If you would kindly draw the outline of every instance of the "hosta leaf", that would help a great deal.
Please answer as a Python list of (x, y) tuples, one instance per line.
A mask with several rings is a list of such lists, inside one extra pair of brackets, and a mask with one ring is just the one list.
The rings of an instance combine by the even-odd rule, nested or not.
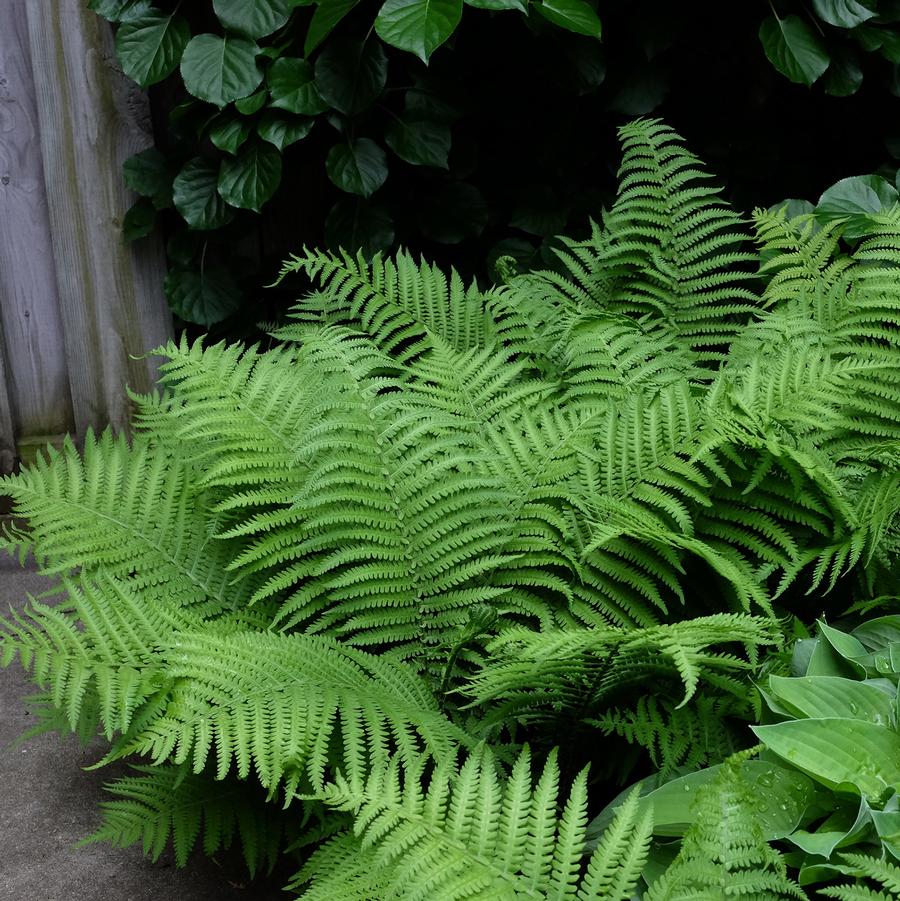
[(177, 15), (167, 15), (154, 10), (148, 14), (122, 23), (116, 35), (116, 52), (123, 71), (144, 88), (162, 80), (176, 69), (190, 40), (190, 30), (185, 19)]
[(422, 165), (448, 169), (448, 159), (451, 143), (451, 133), (447, 124), (406, 115), (392, 118), (388, 124), (385, 134), (385, 142), (400, 158), (413, 165)]
[(371, 259), (374, 254), (390, 247), (394, 239), (394, 223), (388, 211), (380, 205), (356, 198), (343, 198), (334, 205), (327, 216), (325, 226), (325, 240), (328, 247), (334, 250), (343, 249), (354, 253), (360, 250), (367, 259)]
[(809, 85), (813, 84), (825, 71), (829, 66), (830, 58), (827, 50), (821, 39), (805, 21), (796, 15), (789, 15), (782, 19), (770, 14), (760, 26), (759, 36), (767, 57), (775, 68), (793, 82)]
[(313, 67), (305, 60), (298, 58), (282, 58), (275, 61), (270, 68), (267, 77), (273, 107), (294, 113), (313, 116), (328, 109), (328, 104), (323, 101), (315, 84)]
[(812, 718), (837, 717), (866, 720), (877, 723), (887, 723), (890, 719), (893, 703), (892, 697), (880, 689), (865, 682), (845, 678), (824, 676), (816, 677), (790, 678), (771, 676), (769, 680), (769, 689), (773, 696), (793, 711), (794, 715)]
[(877, 13), (855, 0), (812, 0), (813, 8), (818, 16), (830, 25), (845, 28), (852, 28), (874, 17)]
[(900, 735), (886, 726), (860, 720), (831, 717), (816, 719), (804, 719), (751, 727), (759, 739), (774, 753), (832, 790), (854, 788), (870, 800), (879, 800), (890, 787), (900, 788)]
[(219, 166), (199, 157), (195, 157), (184, 166), (173, 182), (173, 194), (174, 204), (177, 210), (192, 229), (203, 230), (217, 229), (228, 223), (233, 217), (233, 212), (218, 193)]
[(262, 81), (263, 74), (256, 61), (259, 49), (255, 43), (241, 38), (204, 34), (193, 37), (186, 49), (180, 66), (186, 89), (194, 96), (221, 107), (229, 103), (252, 94)]
[(123, 165), (123, 174), (126, 185), (135, 192), (143, 196), (151, 198), (155, 207), (161, 209), (171, 206), (173, 174), (166, 157), (156, 148), (150, 148), (127, 159)]
[(214, 265), (206, 265), (201, 270), (178, 268), (171, 270), (165, 278), (164, 288), (169, 305), (179, 318), (208, 327), (228, 317), (240, 307), (241, 291), (228, 271), (222, 267)]
[(264, 203), (274, 194), (281, 180), (282, 163), (280, 151), (267, 142), (258, 142), (241, 151), (236, 157), (223, 161), (218, 181), (218, 192), (231, 206), (259, 211)]
[(572, 32), (592, 37), (600, 38), (602, 29), (601, 22), (596, 12), (585, 0), (544, 0), (535, 4), (535, 9), (546, 19), (556, 25)]
[(273, 110), (267, 110), (262, 117), (257, 127), (259, 136), (272, 144), (280, 150), (306, 137), (315, 123), (314, 118), (295, 116)]
[(226, 28), (252, 39), (264, 37), (271, 34), (285, 24), (290, 17), (291, 7), (286, 0), (214, 0), (213, 7), (218, 18)]
[(156, 219), (156, 210), (152, 202), (147, 198), (140, 198), (126, 213), (123, 220), (123, 237), (127, 243), (150, 234), (154, 227)]
[(381, 95), (387, 80), (388, 60), (381, 43), (375, 40), (338, 39), (329, 43), (319, 56), (315, 65), (315, 82), (322, 99), (335, 109), (347, 115), (355, 115), (366, 109)]
[(388, 173), (386, 156), (382, 148), (369, 138), (361, 138), (351, 142), (337, 144), (330, 150), (326, 159), (326, 170), (333, 183), (343, 191), (367, 197), (376, 191), (386, 180)]
[(232, 155), (236, 153), (240, 147), (246, 140), (250, 133), (252, 126), (246, 119), (226, 116), (216, 121), (210, 129), (209, 136), (211, 142), (218, 148)]
[(341, 20), (358, 4), (361, 0), (323, 0), (317, 6), (310, 23), (304, 45), (304, 54), (309, 55), (327, 37)]
[(415, 54), (427, 62), (434, 50), (446, 41), (458, 26), (462, 13), (462, 0), (386, 0), (375, 21), (375, 32), (388, 44)]
[(90, 0), (87, 7), (110, 22), (122, 22), (148, 15), (152, 10), (152, 0)]

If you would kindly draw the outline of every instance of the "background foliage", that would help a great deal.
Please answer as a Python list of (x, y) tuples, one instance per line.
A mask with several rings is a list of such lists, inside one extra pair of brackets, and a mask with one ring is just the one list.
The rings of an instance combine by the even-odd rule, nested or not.
[(584, 0), (532, 4), (521, 0), (479, 0), (430, 4), (435, 18), (415, 18), (416, 5), (326, 0), (317, 6), (283, 0), (178, 4), (172, 0), (91, 0), (92, 8), (116, 23), (119, 59), (126, 73), (152, 89), (158, 148), (128, 162), (124, 178), (144, 198), (131, 210), (124, 229), (130, 239), (162, 227), (169, 243), (168, 300), (180, 318), (237, 334), (280, 314), (289, 298), (277, 291), (261, 292), (286, 255), (303, 245), (361, 247), (368, 252), (402, 245), (469, 274), (492, 279), (497, 256), (512, 253), (523, 265), (548, 264), (553, 234), (582, 232), (614, 194), (615, 128), (628, 118), (657, 111), (687, 136), (724, 182), (727, 197), (741, 209), (795, 197), (814, 200), (838, 178), (882, 172), (893, 179), (900, 134), (890, 113), (898, 87), (898, 3), (889, 1), (817, 0), (813, 3), (735, 4), (724, 17), (718, 4), (702, 1), (683, 7), (655, 0), (603, 2), (596, 11)]

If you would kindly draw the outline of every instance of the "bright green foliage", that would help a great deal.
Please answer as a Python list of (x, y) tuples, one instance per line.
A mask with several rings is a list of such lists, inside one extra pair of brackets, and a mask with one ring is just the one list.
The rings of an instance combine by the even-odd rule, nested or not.
[(854, 885), (842, 885), (820, 889), (821, 896), (839, 899), (839, 901), (887, 901), (900, 897), (900, 867), (889, 861), (876, 859), (860, 854), (844, 854), (842, 860), (860, 880), (869, 879), (884, 889), (880, 891), (867, 887), (862, 880)]
[[(165, 346), (160, 394), (137, 398), (134, 440), (87, 436), (82, 456), (71, 444), (1, 484), (28, 526), (5, 536), (10, 550), (32, 550), (44, 572), (59, 577), (62, 603), (36, 602), (1, 626), (2, 663), (19, 658), (43, 690), (44, 725), (102, 732), (112, 746), (103, 761), (136, 757), (157, 769), (115, 789), (130, 803), (110, 807), (102, 836), (124, 843), (142, 838), (153, 853), (171, 833), (182, 859), (204, 827), (207, 847), (236, 827), (246, 848), (270, 849), (273, 834), (249, 816), (228, 825), (209, 801), (205, 827), (178, 802), (178, 792), (206, 792), (211, 781), (253, 787), (306, 825), (300, 841), (317, 845), (297, 882), (313, 898), (420, 897), (523, 897), (627, 898), (642, 865), (648, 822), (631, 800), (594, 857), (580, 866), (588, 800), (603, 803), (603, 779), (626, 780), (634, 768), (713, 765), (747, 744), (761, 704), (755, 683), (765, 654), (783, 645), (781, 613), (805, 618), (896, 593), (900, 331), (900, 216), (877, 213), (875, 230), (850, 257), (839, 257), (835, 224), (819, 231), (777, 213), (756, 215), (762, 272), (745, 223), (723, 204), (681, 139), (658, 121), (625, 126), (621, 195), (588, 241), (566, 243), (560, 271), (535, 272), (486, 291), (403, 254), (389, 261), (307, 252), (288, 261), (284, 276), (301, 270), (316, 283), (269, 350), (183, 340)], [(751, 849), (769, 890), (785, 888), (776, 860)], [(548, 760), (536, 785), (519, 750), (526, 740)], [(847, 666), (880, 665), (863, 638), (854, 638)], [(720, 785), (709, 804), (738, 806), (740, 790)], [(743, 838), (722, 837), (721, 867)], [(560, 769), (573, 785), (558, 811)], [(270, 860), (272, 851), (249, 851), (251, 867)], [(171, 805), (161, 796), (176, 767)]]
[(778, 853), (767, 844), (755, 810), (757, 799), (741, 776), (737, 760), (732, 759), (723, 766), (714, 780), (699, 794), (695, 803), (696, 820), (685, 836), (678, 856), (662, 877), (651, 885), (645, 901), (718, 901), (730, 894), (761, 901), (806, 897), (802, 889), (787, 877), (785, 864)]
[(403, 778), (395, 765), (373, 773), (365, 786), (355, 787), (340, 779), (324, 798), (327, 805), (354, 813), (354, 827), (322, 847), (298, 875), (296, 885), (313, 884), (307, 899), (367, 898), (448, 901), (467, 898), (506, 900), (523, 898), (589, 901), (625, 901), (630, 898), (646, 859), (651, 824), (647, 816), (638, 816), (635, 795), (623, 807), (582, 869), (587, 804), (586, 771), (579, 774), (559, 812), (559, 773), (554, 752), (550, 755), (536, 784), (532, 782), (530, 753), (526, 747), (513, 766), (508, 779), (501, 779), (489, 750), (473, 753), (457, 772), (452, 766), (437, 767), (424, 791), (415, 770)]

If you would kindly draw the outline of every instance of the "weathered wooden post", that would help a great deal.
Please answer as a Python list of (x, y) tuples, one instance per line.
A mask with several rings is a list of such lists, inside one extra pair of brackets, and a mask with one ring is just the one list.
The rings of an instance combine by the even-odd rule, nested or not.
[(79, 437), (88, 427), (127, 426), (126, 384), (137, 390), (148, 390), (155, 376), (153, 360), (132, 359), (171, 336), (171, 318), (163, 296), (164, 257), (160, 241), (153, 236), (128, 247), (121, 238), (121, 220), (133, 200), (120, 177), (123, 160), (153, 143), (146, 97), (119, 71), (110, 28), (80, 0), (6, 0), (0, 38), (0, 469), (8, 466), (13, 445), (26, 457), (30, 447), (72, 430)]

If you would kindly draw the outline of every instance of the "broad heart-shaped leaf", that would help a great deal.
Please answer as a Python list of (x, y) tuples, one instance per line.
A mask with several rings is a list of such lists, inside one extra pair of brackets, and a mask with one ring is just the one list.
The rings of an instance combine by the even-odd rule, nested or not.
[(872, 228), (868, 214), (880, 212), (898, 202), (898, 190), (881, 176), (870, 175), (849, 177), (841, 180), (829, 188), (822, 194), (816, 207), (816, 216), (824, 222), (842, 218), (846, 219), (844, 234), (848, 239), (854, 240), (863, 236)]
[(447, 169), (451, 140), (450, 130), (447, 124), (408, 115), (392, 118), (388, 123), (385, 134), (385, 142), (401, 159), (413, 165), (423, 165)]
[(900, 734), (886, 726), (860, 720), (835, 717), (804, 719), (751, 727), (759, 739), (774, 753), (830, 789), (847, 791), (854, 788), (871, 801), (877, 801), (890, 788), (900, 788)]
[(235, 154), (248, 137), (252, 129), (252, 124), (243, 118), (224, 115), (220, 115), (210, 128), (209, 137), (211, 142), (218, 148), (230, 154)]
[(156, 210), (153, 204), (147, 197), (138, 200), (126, 213), (123, 220), (123, 237), (126, 242), (130, 242), (146, 236), (152, 232), (156, 221)]
[(182, 319), (208, 327), (226, 318), (240, 308), (241, 292), (230, 273), (222, 267), (214, 265), (206, 265), (201, 270), (182, 268), (171, 269), (164, 281), (164, 290), (171, 309)]
[(110, 22), (121, 22), (145, 16), (151, 13), (153, 5), (151, 0), (89, 0), (88, 8)]
[(771, 676), (769, 680), (769, 690), (774, 698), (792, 711), (793, 715), (812, 718), (833, 717), (865, 720), (880, 724), (890, 722), (894, 696), (864, 681), (828, 676), (792, 678)]
[(137, 194), (151, 198), (156, 209), (162, 209), (171, 206), (173, 174), (166, 157), (156, 148), (150, 148), (132, 156), (123, 163), (123, 175), (126, 185)]
[(527, 13), (527, 6), (524, 0), (464, 0), (466, 5), (476, 8), (499, 11), (500, 10), (517, 10), (524, 13)]
[(152, 10), (148, 15), (123, 22), (116, 35), (116, 52), (123, 71), (144, 88), (162, 80), (176, 69), (190, 39), (190, 30), (185, 19), (177, 15), (168, 15)]
[(573, 32), (591, 37), (600, 38), (602, 29), (601, 22), (597, 14), (591, 6), (583, 0), (543, 0), (543, 2), (535, 3), (535, 7), (540, 14), (549, 21), (558, 26)]
[(381, 94), (387, 81), (388, 61), (382, 45), (377, 39), (361, 41), (349, 38), (333, 40), (322, 51), (315, 64), (315, 82), (321, 97), (332, 107), (342, 113), (353, 116), (368, 108)]
[(855, 0), (812, 0), (812, 6), (818, 16), (830, 25), (845, 28), (853, 28), (874, 17), (877, 13)]
[(326, 159), (326, 170), (332, 182), (343, 191), (368, 197), (382, 186), (388, 175), (386, 156), (382, 148), (369, 138), (361, 138), (348, 143), (339, 143), (330, 150)]
[(855, 93), (860, 87), (863, 81), (863, 73), (856, 55), (851, 49), (838, 51), (833, 58), (830, 66), (823, 80), (824, 90), (830, 95), (840, 97), (849, 96)]
[(262, 81), (263, 74), (256, 61), (260, 48), (251, 41), (227, 36), (221, 37), (210, 34), (202, 34), (193, 38), (185, 50), (181, 65), (181, 71), (186, 89), (194, 96), (220, 107), (253, 93)]
[(225, 28), (252, 39), (264, 37), (271, 34), (285, 24), (290, 17), (291, 9), (287, 0), (213, 0), (213, 7), (216, 15)]
[(375, 32), (388, 44), (415, 54), (426, 63), (434, 50), (446, 41), (456, 29), (462, 14), (462, 0), (386, 0), (375, 21)]
[(268, 90), (264, 87), (246, 97), (235, 101), (235, 107), (237, 111), (244, 115), (251, 115), (261, 109), (265, 104), (268, 98)]
[(343, 249), (353, 253), (360, 251), (369, 260), (377, 253), (388, 249), (394, 241), (394, 222), (388, 211), (380, 205), (358, 198), (347, 198), (340, 199), (330, 210), (325, 223), (325, 240), (328, 247), (333, 250)]
[(282, 168), (281, 153), (270, 142), (255, 142), (243, 150), (235, 157), (223, 160), (218, 181), (218, 190), (223, 199), (232, 206), (252, 210), (258, 212), (266, 201), (271, 198), (280, 183)]
[(793, 82), (809, 85), (813, 84), (825, 71), (829, 66), (830, 58), (827, 50), (821, 39), (806, 21), (795, 15), (789, 15), (782, 19), (770, 14), (761, 24), (759, 34), (766, 56), (775, 68)]
[(219, 228), (228, 223), (233, 217), (233, 212), (218, 193), (219, 166), (200, 157), (196, 157), (187, 162), (173, 181), (173, 197), (175, 207), (191, 228), (198, 230), (210, 230)]
[(317, 6), (309, 25), (304, 45), (304, 54), (308, 56), (332, 31), (341, 20), (358, 4), (361, 0), (322, 0)]
[(328, 104), (323, 101), (314, 82), (313, 66), (304, 59), (287, 57), (276, 60), (269, 69), (267, 79), (273, 107), (294, 113), (313, 116), (328, 109)]
[(263, 115), (257, 127), (257, 131), (260, 137), (272, 144), (280, 150), (306, 137), (315, 123), (315, 119), (308, 117), (296, 116), (274, 110), (267, 110)]

